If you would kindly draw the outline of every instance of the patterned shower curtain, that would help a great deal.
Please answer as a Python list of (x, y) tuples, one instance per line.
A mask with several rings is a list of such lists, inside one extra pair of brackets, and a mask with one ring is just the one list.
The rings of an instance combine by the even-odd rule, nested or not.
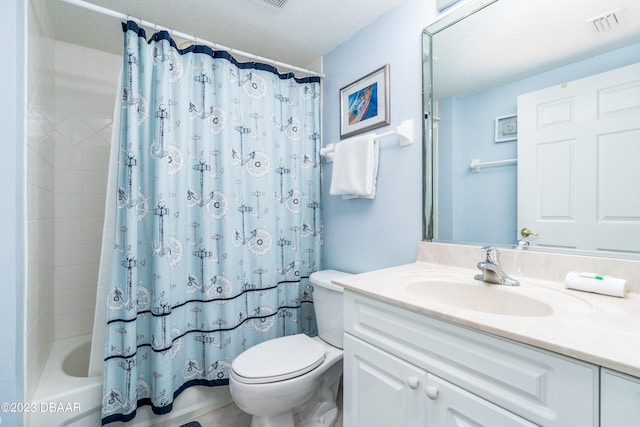
[(120, 135), (117, 158), (117, 200), (113, 200), (116, 218), (107, 311), (102, 424), (131, 420), (139, 406), (150, 405), (157, 415), (171, 411), (174, 399), (186, 388), (195, 385), (213, 386), (227, 384), (232, 359), (244, 350), (264, 340), (296, 333), (316, 334), (309, 274), (318, 268), (321, 241), (319, 144), (320, 82), (318, 77), (296, 78), (291, 74), (279, 74), (270, 64), (240, 63), (227, 53), (196, 45), (180, 51), (168, 32), (160, 31), (147, 40), (145, 33), (135, 22), (123, 23), (124, 39)]

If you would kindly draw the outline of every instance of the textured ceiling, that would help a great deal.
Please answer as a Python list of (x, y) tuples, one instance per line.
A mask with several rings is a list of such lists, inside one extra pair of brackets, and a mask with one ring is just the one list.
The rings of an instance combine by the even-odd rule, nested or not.
[[(395, 6), (403, 0), (289, 0), (282, 9), (278, 9), (258, 0), (87, 0), (91, 3), (137, 18), (156, 23), (162, 28), (168, 28), (225, 46), (305, 68), (314, 66), (317, 72), (317, 59), (331, 51)], [(56, 0), (46, 0), (56, 39), (82, 45), (117, 54), (121, 53), (122, 36), (118, 20)]]

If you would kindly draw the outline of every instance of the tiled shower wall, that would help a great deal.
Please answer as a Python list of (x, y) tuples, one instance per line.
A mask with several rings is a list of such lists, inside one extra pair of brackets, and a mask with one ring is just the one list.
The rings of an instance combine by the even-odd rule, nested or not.
[(112, 119), (121, 57), (92, 49), (54, 40), (48, 23), (45, 3), (40, 0), (31, 0), (29, 27), (27, 157), (28, 225), (28, 271), (26, 363), (27, 397), (32, 396), (54, 340), (91, 333), (92, 328), (105, 199)]
[(28, 25), (27, 110), (26, 184), (27, 194), (27, 251), (26, 324), (25, 372), (26, 398), (31, 399), (41, 373), (54, 336), (53, 319), (54, 308), (50, 303), (53, 290), (55, 192), (54, 169), (55, 161), (54, 142), (51, 133), (55, 108), (54, 85), (54, 44), (51, 38), (52, 31), (47, 16), (46, 6), (43, 0), (32, 0), (29, 7)]
[(93, 321), (104, 211), (113, 112), (121, 60), (119, 56), (67, 43), (55, 41), (55, 120), (52, 133), (55, 147), (55, 251), (53, 300), (54, 306), (54, 338), (59, 339), (91, 333)]

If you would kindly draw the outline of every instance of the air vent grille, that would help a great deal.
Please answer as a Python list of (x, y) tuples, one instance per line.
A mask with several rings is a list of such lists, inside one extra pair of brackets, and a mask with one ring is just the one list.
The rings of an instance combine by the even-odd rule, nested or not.
[(620, 24), (620, 20), (619, 16), (620, 12), (620, 8), (607, 12), (585, 21), (589, 24), (594, 26), (597, 32), (605, 32), (610, 31)]
[(284, 7), (288, 0), (254, 0), (254, 2), (264, 5), (266, 5), (275, 8), (280, 9)]

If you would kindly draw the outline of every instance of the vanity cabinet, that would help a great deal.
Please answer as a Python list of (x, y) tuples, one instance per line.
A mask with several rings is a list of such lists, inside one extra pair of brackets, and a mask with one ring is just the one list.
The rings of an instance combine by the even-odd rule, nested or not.
[(601, 370), (601, 427), (624, 427), (640, 424), (640, 379), (614, 371), (603, 368)]
[(362, 427), (381, 426), (395, 426), (412, 427), (456, 425), (469, 425), (469, 419), (478, 425), (509, 427), (535, 427), (535, 425), (432, 374), (348, 334), (345, 338), (345, 372), (348, 376), (344, 383), (350, 385), (345, 391), (349, 396), (345, 411), (345, 425)]
[(471, 425), (500, 426), (599, 426), (599, 367), (421, 314), (345, 290), (344, 407), (345, 426), (415, 426)]
[(427, 426), (465, 426), (536, 427), (536, 425), (483, 399), (434, 375), (429, 374), (426, 386), (426, 393), (428, 398), (427, 413)]
[(352, 336), (346, 335), (344, 345), (344, 369), (345, 375), (343, 393), (347, 393), (346, 387), (349, 383), (349, 398), (342, 397), (345, 401), (343, 418), (345, 426), (361, 427), (386, 426), (422, 427), (426, 425), (427, 415), (427, 401), (423, 389), (427, 382), (427, 372), (371, 345)]

